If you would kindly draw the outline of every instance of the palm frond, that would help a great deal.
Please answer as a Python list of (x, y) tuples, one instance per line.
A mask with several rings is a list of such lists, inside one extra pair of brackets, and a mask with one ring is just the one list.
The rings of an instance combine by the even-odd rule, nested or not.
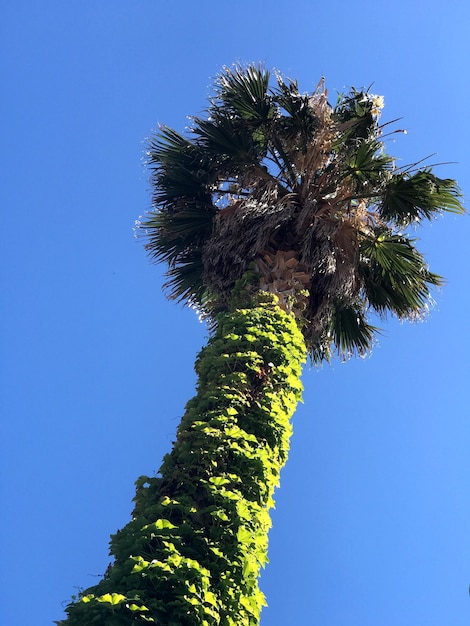
[(197, 171), (193, 169), (187, 169), (183, 167), (176, 167), (174, 168), (161, 170), (158, 174), (154, 176), (154, 181), (156, 186), (153, 198), (154, 206), (165, 205), (170, 208), (182, 198), (191, 198), (203, 204), (209, 204), (211, 201), (211, 194), (206, 181), (202, 180)]
[(287, 115), (279, 115), (276, 121), (275, 127), (276, 131), (282, 137), (288, 140), (298, 139), (300, 144), (295, 147), (304, 151), (307, 149), (308, 144), (312, 139), (319, 126), (319, 121), (314, 111), (310, 105), (310, 96), (307, 94), (300, 94), (297, 82), (289, 80), (287, 83), (279, 74), (277, 77), (278, 89), (274, 91), (275, 96), (275, 101), (279, 107), (287, 113)]
[(263, 143), (259, 141), (260, 137), (249, 128), (228, 117), (220, 116), (214, 120), (195, 119), (196, 124), (192, 131), (197, 137), (197, 142), (207, 153), (218, 157), (219, 163), (230, 164), (237, 169), (248, 164), (257, 163), (264, 158)]
[(220, 106), (243, 119), (260, 123), (267, 122), (273, 113), (270, 98), (268, 94), (270, 72), (260, 66), (250, 65), (246, 67), (236, 66), (232, 68), (226, 68), (216, 79), (216, 93), (218, 101), (213, 101), (209, 112), (219, 112)]
[(277, 104), (290, 115), (293, 116), (299, 109), (300, 102), (303, 98), (299, 91), (297, 80), (285, 79), (281, 74), (277, 73), (276, 75), (276, 79), (278, 87), (274, 92)]
[(359, 192), (367, 187), (370, 189), (381, 185), (385, 180), (389, 178), (394, 161), (392, 157), (383, 152), (383, 144), (375, 139), (370, 141), (364, 140), (359, 142), (347, 155), (345, 174), (350, 176), (353, 180), (356, 188)]
[(364, 313), (363, 307), (360, 303), (349, 305), (345, 305), (338, 303), (335, 307), (330, 322), (330, 333), (337, 348), (340, 354), (344, 356), (349, 356), (357, 353), (361, 355), (365, 354), (372, 347), (375, 335), (379, 332), (378, 328), (373, 326), (368, 323)]
[(197, 250), (187, 254), (184, 258), (180, 258), (178, 265), (170, 268), (166, 273), (167, 279), (163, 287), (167, 291), (169, 299), (174, 300), (198, 307), (202, 307), (205, 298), (206, 292), (202, 278), (203, 274), (203, 265), (200, 252)]
[(160, 130), (158, 135), (150, 140), (147, 153), (149, 166), (154, 192), (153, 201), (156, 206), (163, 204), (171, 205), (176, 199), (183, 197), (196, 198), (200, 201), (210, 202), (210, 193), (207, 188), (212, 184), (215, 177), (215, 170), (214, 165), (200, 147), (170, 128), (165, 127)]
[(333, 338), (326, 331), (320, 339), (313, 342), (307, 342), (309, 352), (309, 356), (313, 364), (320, 365), (325, 362), (331, 363)]
[(395, 174), (386, 187), (386, 191), (379, 208), (381, 216), (388, 221), (392, 221), (401, 226), (406, 226), (414, 222), (418, 222), (424, 219), (431, 219), (437, 214), (444, 211), (459, 214), (463, 214), (465, 210), (461, 202), (462, 195), (458, 186), (454, 180), (437, 178), (428, 168), (411, 175), (403, 173)]
[(148, 162), (151, 168), (155, 166), (160, 167), (164, 164), (168, 166), (175, 165), (180, 165), (182, 160), (187, 162), (188, 165), (191, 161), (194, 148), (193, 144), (186, 138), (175, 130), (165, 126), (159, 129), (159, 134), (149, 140)]
[(349, 95), (341, 95), (334, 109), (334, 118), (336, 122), (339, 133), (339, 144), (345, 144), (359, 140), (367, 139), (376, 135), (378, 127), (376, 117), (373, 113), (374, 107), (371, 96), (366, 92), (357, 90), (353, 87)]
[(180, 258), (185, 256), (189, 250), (193, 250), (202, 247), (211, 233), (215, 209), (197, 205), (185, 204), (177, 211), (162, 211), (155, 213), (150, 213), (148, 219), (142, 222), (140, 229), (145, 233), (148, 240), (146, 248), (153, 257), (157, 260), (166, 262), (173, 266), (180, 261)]
[(366, 237), (360, 245), (361, 261), (359, 268), (363, 281), (365, 294), (370, 305), (380, 314), (385, 314), (388, 310), (402, 318), (413, 318), (426, 312), (428, 304), (431, 300), (429, 285), (438, 286), (442, 285), (442, 279), (436, 274), (430, 273), (424, 258), (414, 245), (414, 241), (402, 235), (394, 235), (383, 231), (375, 237)]

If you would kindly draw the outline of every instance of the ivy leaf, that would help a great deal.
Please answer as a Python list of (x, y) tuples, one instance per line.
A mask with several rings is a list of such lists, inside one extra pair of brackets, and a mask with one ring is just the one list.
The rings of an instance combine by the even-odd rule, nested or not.
[(242, 526), (238, 529), (237, 534), (237, 539), (240, 543), (245, 545), (250, 543), (252, 539), (252, 533), (243, 526)]
[(126, 607), (133, 612), (138, 611), (144, 612), (145, 611), (149, 611), (148, 607), (141, 605), (139, 606), (134, 603), (132, 604), (127, 604)]
[(158, 519), (153, 526), (157, 529), (162, 529), (166, 528), (173, 529), (177, 527), (168, 520), (163, 518), (160, 518), (162, 519)]
[(230, 481), (227, 479), (223, 477), (219, 476), (220, 477), (210, 477), (208, 481), (216, 486), (221, 486), (229, 483)]
[(124, 595), (116, 593), (110, 593), (112, 594), (107, 593), (109, 594), (104, 594), (104, 595), (97, 598), (96, 597), (97, 602), (110, 604), (115, 606), (120, 604), (126, 600), (126, 598)]
[(217, 607), (217, 597), (213, 592), (207, 591), (204, 594), (204, 601), (212, 605), (213, 606)]

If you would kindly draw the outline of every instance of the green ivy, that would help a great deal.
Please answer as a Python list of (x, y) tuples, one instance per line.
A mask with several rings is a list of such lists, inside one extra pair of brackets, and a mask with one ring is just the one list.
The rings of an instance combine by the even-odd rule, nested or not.
[(115, 561), (98, 584), (84, 591), (66, 609), (68, 618), (57, 624), (70, 625), (124, 626), (131, 624), (155, 624), (169, 626), (257, 626), (265, 599), (257, 583), (260, 571), (267, 561), (268, 532), (271, 524), (268, 510), (274, 505), (273, 494), (279, 483), (280, 471), (287, 458), (291, 428), (290, 419), (301, 396), (302, 388), (300, 377), (306, 351), (302, 335), (293, 317), (277, 307), (275, 296), (264, 294), (252, 299), (252, 308), (239, 308), (219, 316), (216, 332), (196, 360), (196, 371), (198, 375), (197, 395), (187, 404), (172, 452), (165, 457), (158, 477), (140, 477), (136, 483), (135, 507), (131, 521), (111, 538), (111, 552)]

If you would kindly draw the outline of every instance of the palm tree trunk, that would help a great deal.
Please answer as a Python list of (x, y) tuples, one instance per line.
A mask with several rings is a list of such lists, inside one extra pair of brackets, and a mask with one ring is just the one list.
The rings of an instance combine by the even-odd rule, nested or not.
[(290, 419), (301, 396), (300, 374), (307, 350), (294, 317), (281, 310), (271, 295), (261, 294), (251, 308), (238, 308), (220, 315), (216, 332), (196, 360), (196, 371), (198, 375), (197, 395), (187, 404), (172, 452), (165, 457), (158, 478), (141, 477), (138, 481), (132, 520), (111, 539), (111, 553), (115, 559), (102, 580), (95, 586), (85, 591), (67, 607), (68, 618), (58, 624), (87, 626), (92, 623), (103, 626), (152, 623), (167, 626), (254, 626), (259, 623), (260, 611), (265, 602), (257, 582), (261, 567), (267, 562), (267, 535), (271, 524), (269, 514), (281, 469), (286, 462), (291, 432)]

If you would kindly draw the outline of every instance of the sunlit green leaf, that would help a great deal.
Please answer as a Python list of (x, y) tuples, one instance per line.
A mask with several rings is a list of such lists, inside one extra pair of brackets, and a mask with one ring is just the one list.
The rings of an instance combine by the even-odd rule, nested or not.
[(97, 602), (109, 604), (115, 606), (123, 603), (127, 599), (124, 595), (116, 593), (108, 593), (96, 598)]

